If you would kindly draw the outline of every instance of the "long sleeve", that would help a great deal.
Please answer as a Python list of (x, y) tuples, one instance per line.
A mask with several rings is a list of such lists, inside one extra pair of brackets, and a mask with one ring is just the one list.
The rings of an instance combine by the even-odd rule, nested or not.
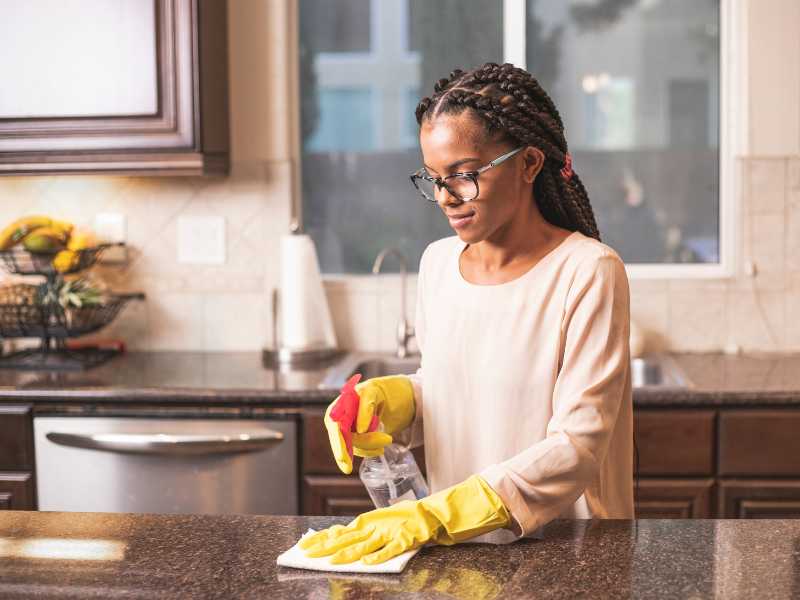
[[(582, 261), (577, 267), (565, 299), (560, 336), (562, 350), (552, 398), (552, 413), (543, 439), (505, 461), (491, 465), (479, 473), (497, 492), (513, 516), (512, 530), (518, 536), (529, 534), (560, 515), (585, 493), (590, 514), (604, 516), (602, 503), (598, 500), (603, 494), (601, 473), (612, 435), (628, 435), (615, 429), (622, 402), (630, 402), (629, 299), (628, 281), (622, 261), (613, 253), (605, 252)], [(626, 417), (624, 425), (629, 428), (631, 422)]]

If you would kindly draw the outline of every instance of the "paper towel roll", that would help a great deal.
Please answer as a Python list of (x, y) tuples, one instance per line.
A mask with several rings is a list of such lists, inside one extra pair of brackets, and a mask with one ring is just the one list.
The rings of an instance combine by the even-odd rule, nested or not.
[(280, 316), (280, 345), (291, 350), (310, 350), (336, 348), (336, 340), (329, 308), (323, 286), (315, 247), (311, 238), (305, 234), (283, 235), (281, 242), (281, 276), (279, 312)]

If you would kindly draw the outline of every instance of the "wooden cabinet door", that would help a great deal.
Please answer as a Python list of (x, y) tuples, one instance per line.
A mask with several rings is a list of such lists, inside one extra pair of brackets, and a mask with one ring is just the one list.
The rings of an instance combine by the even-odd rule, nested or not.
[(714, 491), (714, 479), (708, 478), (704, 479), (646, 479), (640, 480), (639, 493), (639, 501), (636, 507), (636, 517), (644, 519), (651, 518), (661, 519), (666, 518), (684, 519), (689, 518), (709, 518), (714, 516), (712, 512), (712, 498)]
[(32, 471), (34, 467), (34, 454), (32, 420), (32, 407), (28, 405), (0, 405), (0, 471), (13, 471), (17, 470)]
[(714, 475), (714, 442), (715, 412), (708, 410), (636, 410), (634, 423), (636, 439), (639, 456), (639, 474), (645, 476), (669, 476), (676, 477)]
[(357, 476), (306, 475), (303, 479), (303, 515), (348, 516), (354, 516), (373, 509), (374, 506), (365, 488)]
[(0, 40), (0, 53), (6, 65), (0, 104), (0, 174), (94, 172), (153, 174), (187, 174), (224, 173), (228, 169), (227, 8), (226, 0), (87, 0), (65, 3), (48, 0), (28, 0), (22, 3), (0, 3), (0, 22), (6, 22)]
[(723, 411), (720, 416), (719, 433), (719, 475), (731, 477), (783, 477), (800, 479), (800, 410), (792, 409), (743, 409)]
[(36, 508), (33, 478), (31, 472), (0, 472), (0, 510), (35, 510)]
[(718, 510), (721, 517), (728, 518), (768, 518), (775, 519), (800, 518), (800, 480), (766, 480), (722, 479), (719, 485), (719, 491)]

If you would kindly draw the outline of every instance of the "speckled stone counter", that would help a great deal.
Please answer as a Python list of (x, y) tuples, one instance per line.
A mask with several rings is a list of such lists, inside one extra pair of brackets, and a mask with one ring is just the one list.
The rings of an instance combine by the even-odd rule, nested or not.
[(662, 388), (655, 386), (634, 389), (634, 404), (641, 407), (650, 406), (743, 406), (754, 405), (761, 406), (800, 405), (800, 354), (725, 355), (721, 354), (671, 354), (691, 384), (685, 388)]
[(275, 566), (276, 555), (291, 546), (308, 527), (320, 528), (347, 519), (314, 517), (188, 516), (73, 513), (0, 512), (0, 597), (5, 598), (384, 598), (611, 598), (791, 598), (800, 596), (800, 520), (661, 520), (635, 521), (557, 521), (547, 526), (545, 539), (519, 542), (506, 546), (464, 544), (452, 547), (425, 547), (400, 575), (359, 575), (329, 574)]
[[(281, 370), (264, 368), (259, 353), (132, 352), (115, 358), (102, 366), (83, 372), (41, 372), (0, 370), (0, 402), (29, 402), (65, 406), (71, 403), (74, 410), (111, 405), (225, 407), (230, 411), (326, 404), (337, 395), (336, 387), (326, 383), (329, 373), (339, 365), (311, 370)], [(686, 387), (634, 387), (634, 403), (639, 407), (684, 406), (800, 405), (800, 354), (781, 354), (757, 356), (728, 356), (720, 354), (672, 354), (675, 361), (688, 377), (690, 385)]]
[(131, 352), (114, 358), (101, 366), (85, 371), (59, 372), (0, 370), (0, 400), (67, 403), (178, 405), (182, 404), (242, 406), (293, 406), (304, 403), (319, 404), (328, 402), (336, 396), (336, 390), (321, 387), (330, 367), (301, 370), (282, 370), (267, 368), (262, 364), (261, 354), (256, 352), (229, 352), (211, 353), (189, 352)]

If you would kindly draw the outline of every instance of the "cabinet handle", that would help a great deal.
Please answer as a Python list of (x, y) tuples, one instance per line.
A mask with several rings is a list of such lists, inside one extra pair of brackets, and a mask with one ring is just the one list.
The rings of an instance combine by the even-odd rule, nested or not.
[(109, 433), (81, 434), (54, 432), (46, 434), (47, 439), (54, 443), (64, 446), (122, 453), (181, 455), (224, 454), (257, 451), (282, 443), (285, 434), (272, 430), (249, 434), (245, 433), (228, 435), (224, 434), (189, 434), (185, 435), (169, 434)]

